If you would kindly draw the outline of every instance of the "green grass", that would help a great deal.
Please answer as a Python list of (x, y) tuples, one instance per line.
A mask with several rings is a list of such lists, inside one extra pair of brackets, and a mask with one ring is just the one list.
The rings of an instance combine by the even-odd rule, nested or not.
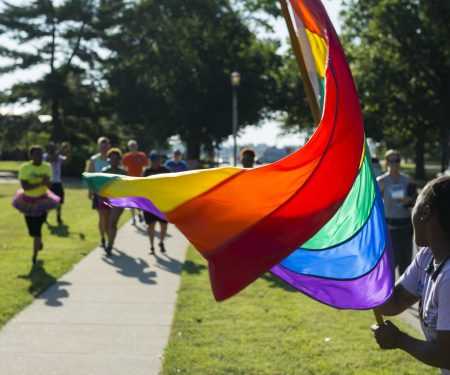
[[(206, 375), (223, 374), (271, 374), (328, 374), (439, 374), (438, 370), (431, 369), (401, 351), (381, 351), (375, 343), (369, 327), (375, 322), (372, 311), (342, 311), (333, 309), (306, 297), (267, 273), (238, 295), (224, 302), (215, 303), (210, 289), (205, 261), (191, 248), (188, 252), (182, 275), (181, 283), (170, 340), (164, 356), (163, 374), (202, 374)], [(398, 325), (410, 333), (414, 332), (401, 321), (395, 320)]]
[(22, 161), (0, 161), (0, 172), (17, 172), (19, 167), (22, 163), (25, 163)]
[[(440, 164), (432, 163), (427, 163), (425, 166), (426, 177), (427, 176), (426, 180), (422, 180), (416, 181), (419, 186), (423, 186), (427, 183), (426, 182), (432, 179), (436, 178), (437, 172), (438, 174), (441, 170)], [(402, 172), (406, 173), (414, 177), (415, 173), (415, 164), (413, 163), (403, 163), (402, 162), (401, 167)]]
[[(0, 184), (0, 210), (1, 214), (0, 237), (0, 327), (4, 325), (10, 318), (33, 301), (35, 296), (48, 287), (95, 247), (98, 243), (99, 237), (97, 226), (97, 213), (91, 209), (91, 204), (87, 197), (87, 190), (80, 185), (66, 185), (66, 201), (63, 206), (62, 216), (65, 224), (59, 227), (56, 223), (55, 212), (50, 212), (48, 217), (49, 225), (43, 224), (43, 240), (46, 248), (38, 256), (38, 265), (32, 269), (31, 265), (32, 249), (32, 238), (28, 236), (24, 218), (10, 203), (14, 194), (18, 188), (18, 184)], [(120, 224), (129, 219), (130, 215), (126, 211), (122, 216)]]

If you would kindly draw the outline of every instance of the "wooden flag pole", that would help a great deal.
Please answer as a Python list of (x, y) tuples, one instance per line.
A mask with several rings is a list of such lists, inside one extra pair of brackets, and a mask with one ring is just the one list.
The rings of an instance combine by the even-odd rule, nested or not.
[(373, 310), (373, 311), (376, 321), (379, 327), (380, 326), (384, 324), (384, 322), (383, 315), (378, 311), (374, 309)]
[(299, 42), (296, 35), (289, 12), (288, 6), (286, 0), (280, 0), (283, 13), (288, 29), (289, 33), (295, 56), (301, 72), (301, 77), (307, 96), (314, 120), (318, 124), (321, 118), (320, 110), (316, 96), (308, 75), (307, 69), (302, 54)]

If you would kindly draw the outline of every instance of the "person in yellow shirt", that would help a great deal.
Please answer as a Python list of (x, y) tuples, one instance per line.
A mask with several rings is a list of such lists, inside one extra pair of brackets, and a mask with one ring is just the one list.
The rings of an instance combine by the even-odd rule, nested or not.
[(38, 251), (43, 250), (43, 245), (41, 232), (42, 224), (46, 221), (47, 213), (50, 209), (56, 208), (61, 199), (48, 189), (51, 181), (52, 173), (51, 165), (47, 162), (43, 162), (43, 148), (38, 145), (30, 146), (29, 153), (30, 161), (21, 165), (19, 169), (18, 175), (22, 188), (17, 193), (12, 202), (13, 206), (24, 214), (29, 234), (33, 239), (33, 252), (32, 263), (36, 263)]

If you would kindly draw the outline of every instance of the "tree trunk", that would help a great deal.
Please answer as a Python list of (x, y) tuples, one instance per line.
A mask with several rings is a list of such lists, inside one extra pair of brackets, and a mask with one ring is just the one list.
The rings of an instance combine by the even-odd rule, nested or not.
[(187, 145), (187, 154), (186, 156), (187, 160), (193, 160), (198, 161), (200, 160), (200, 156), (201, 144), (199, 137), (194, 134), (190, 133), (187, 137), (186, 141)]
[(449, 164), (450, 133), (448, 124), (444, 121), (443, 123), (442, 132), (442, 151), (441, 168), (441, 172), (443, 172), (448, 168)]
[(52, 131), (51, 133), (52, 141), (57, 142), (63, 141), (63, 132), (62, 125), (59, 113), (59, 100), (57, 97), (53, 97), (52, 100), (52, 108), (51, 106), (52, 114)]
[(424, 149), (425, 143), (424, 134), (418, 134), (416, 141), (415, 150), (415, 157), (416, 161), (415, 176), (417, 179), (422, 180), (426, 179), (425, 167), (424, 158)]

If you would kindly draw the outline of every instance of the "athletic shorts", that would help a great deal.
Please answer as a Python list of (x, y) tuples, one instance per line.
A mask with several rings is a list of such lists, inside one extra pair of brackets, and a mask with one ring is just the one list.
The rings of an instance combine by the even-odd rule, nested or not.
[(65, 203), (64, 202), (64, 191), (63, 187), (61, 183), (52, 183), (50, 187), (50, 189), (53, 193), (61, 198), (60, 203), (61, 204)]
[(167, 223), (167, 221), (153, 214), (146, 211), (144, 211), (144, 219), (147, 225), (148, 224), (153, 223), (159, 221), (157, 222), (163, 223)]
[(104, 198), (94, 193), (94, 195), (92, 201), (92, 209), (102, 210), (107, 209), (107, 210), (111, 209), (111, 206), (108, 205), (104, 202), (106, 202), (106, 198)]
[(25, 215), (25, 218), (29, 234), (32, 237), (41, 237), (41, 229), (44, 222), (45, 222), (47, 217), (47, 213), (37, 216), (29, 216)]

